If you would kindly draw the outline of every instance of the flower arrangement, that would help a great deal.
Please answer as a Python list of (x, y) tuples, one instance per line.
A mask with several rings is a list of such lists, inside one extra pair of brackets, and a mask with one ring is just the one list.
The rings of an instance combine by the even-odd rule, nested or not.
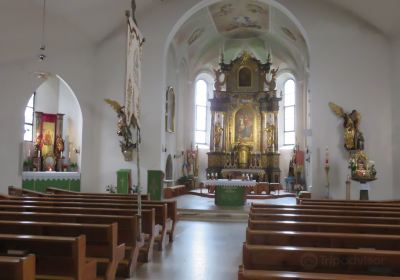
[(106, 187), (106, 191), (110, 193), (117, 193), (117, 187), (114, 185), (107, 185)]

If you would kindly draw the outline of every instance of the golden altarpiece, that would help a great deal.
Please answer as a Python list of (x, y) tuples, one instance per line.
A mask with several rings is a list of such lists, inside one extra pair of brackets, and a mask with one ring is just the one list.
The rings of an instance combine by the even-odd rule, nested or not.
[(279, 69), (273, 69), (269, 55), (267, 62), (263, 63), (245, 51), (227, 65), (224, 61), (223, 55), (221, 55), (220, 68), (215, 70), (215, 86), (214, 97), (209, 100), (211, 104), (211, 120), (210, 151), (208, 155), (208, 164), (207, 173), (219, 178), (236, 178), (246, 176), (269, 182), (280, 182), (280, 176), (278, 142), (278, 115), (281, 98), (277, 96), (276, 85), (276, 74)]

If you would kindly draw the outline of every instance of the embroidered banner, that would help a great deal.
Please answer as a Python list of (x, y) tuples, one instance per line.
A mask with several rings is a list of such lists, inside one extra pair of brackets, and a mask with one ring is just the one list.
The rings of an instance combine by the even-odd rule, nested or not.
[(129, 124), (132, 122), (140, 128), (140, 94), (141, 86), (140, 88), (141, 74), (141, 65), (142, 49), (143, 37), (134, 21), (129, 17), (128, 21), (127, 44), (127, 55), (126, 70), (125, 93), (125, 110), (127, 118), (127, 123)]

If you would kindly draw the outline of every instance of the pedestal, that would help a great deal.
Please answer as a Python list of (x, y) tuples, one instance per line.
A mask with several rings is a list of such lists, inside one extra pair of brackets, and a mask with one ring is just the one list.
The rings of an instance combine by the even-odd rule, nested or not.
[(369, 190), (370, 186), (368, 182), (360, 182), (360, 200), (369, 200)]
[(129, 194), (130, 192), (130, 187), (132, 186), (131, 175), (131, 169), (121, 169), (117, 171), (117, 193), (124, 194)]

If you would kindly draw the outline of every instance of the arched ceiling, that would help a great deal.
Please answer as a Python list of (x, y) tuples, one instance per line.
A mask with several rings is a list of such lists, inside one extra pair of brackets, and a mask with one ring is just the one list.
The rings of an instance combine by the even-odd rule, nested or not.
[(192, 69), (199, 65), (216, 64), (222, 51), (227, 61), (235, 58), (244, 49), (252, 52), (258, 59), (265, 61), (270, 51), (273, 57), (273, 63), (292, 68), (303, 67), (308, 64), (308, 52), (305, 40), (298, 28), (289, 17), (277, 8), (260, 1), (252, 0), (225, 0), (199, 10), (183, 24), (174, 37), (173, 44), (176, 54), (184, 55)]

